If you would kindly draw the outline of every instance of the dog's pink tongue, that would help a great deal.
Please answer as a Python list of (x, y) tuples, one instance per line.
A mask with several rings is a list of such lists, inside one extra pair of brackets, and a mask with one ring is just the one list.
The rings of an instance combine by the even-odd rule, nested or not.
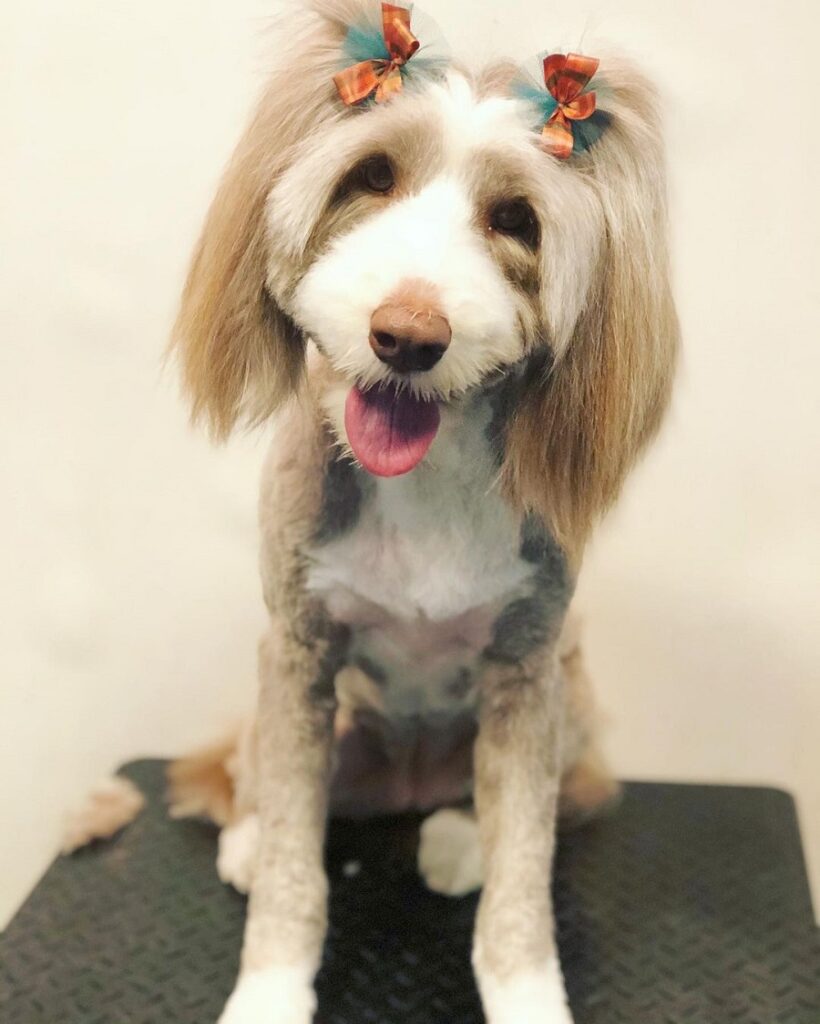
[(348, 395), (345, 407), (345, 426), (349, 442), (358, 460), (368, 472), (381, 476), (395, 476), (409, 472), (422, 460), (432, 444), (440, 424), (440, 413), (436, 402), (417, 397), (405, 391), (399, 393), (392, 387), (363, 391), (354, 386)]

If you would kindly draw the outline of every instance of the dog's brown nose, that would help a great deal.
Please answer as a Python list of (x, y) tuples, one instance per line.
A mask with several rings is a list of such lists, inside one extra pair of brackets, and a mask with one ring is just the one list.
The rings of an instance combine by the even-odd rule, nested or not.
[(442, 357), (451, 340), (451, 327), (437, 304), (434, 291), (430, 286), (415, 287), (409, 282), (375, 310), (371, 318), (370, 345), (377, 357), (399, 373), (430, 370)]

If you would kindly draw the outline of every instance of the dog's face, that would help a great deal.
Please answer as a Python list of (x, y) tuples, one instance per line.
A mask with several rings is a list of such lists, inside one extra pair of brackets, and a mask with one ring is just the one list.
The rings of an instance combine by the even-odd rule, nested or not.
[[(407, 385), (412, 391), (444, 401), (480, 384), (492, 371), (515, 362), (538, 345), (564, 346), (590, 278), (601, 228), (583, 184), (532, 145), (531, 111), (514, 98), (478, 94), (475, 85), (453, 72), (444, 82), (402, 93), (390, 103), (334, 125), (310, 143), (273, 189), (267, 207), (271, 239), (288, 239), (289, 250), (275, 240), (271, 278), (295, 320), (310, 335), (338, 371), (363, 386), (390, 381)], [(436, 322), (402, 351), (373, 344), (374, 313), (385, 306), (396, 306), (397, 327), (402, 308)], [(584, 257), (571, 254), (563, 262), (575, 272), (570, 282), (558, 281), (548, 272), (561, 264), (560, 251), (573, 238)], [(284, 266), (296, 269), (283, 290), (278, 264), (284, 254)]]
[(364, 14), (378, 18), (379, 5), (356, 0), (321, 0), (322, 11), (299, 52), (272, 82), (215, 200), (190, 274), (177, 331), (196, 412), (207, 411), (218, 433), (225, 434), (240, 415), (259, 420), (298, 384), (305, 343), (311, 338), (348, 392), (333, 425), (367, 470), (385, 475), (408, 472), (423, 458), (436, 432), (441, 408), (526, 359), (550, 373), (533, 373), (508, 431), (505, 471), (511, 494), (550, 519), (561, 533), (580, 532), (613, 497), (629, 464), (655, 426), (668, 389), (676, 330), (667, 281), (662, 164), (651, 91), (635, 72), (610, 65), (609, 129), (590, 152), (563, 162), (541, 150), (531, 107), (510, 92), (511, 71), (500, 66), (476, 77), (452, 70), (441, 79), (416, 82), (386, 103), (353, 110), (342, 107), (332, 83), (346, 26)]
[(539, 347), (560, 353), (566, 345), (597, 259), (602, 224), (587, 185), (532, 144), (532, 111), (522, 102), (505, 95), (485, 94), (460, 73), (450, 73), (444, 81), (406, 90), (388, 104), (334, 124), (307, 141), (271, 192), (266, 206), (269, 241), (268, 287), (281, 305), (354, 391), (348, 399), (344, 421), (334, 425), (368, 470), (389, 476), (415, 468), (435, 431), (435, 413), (428, 403), (445, 403), (477, 387)]

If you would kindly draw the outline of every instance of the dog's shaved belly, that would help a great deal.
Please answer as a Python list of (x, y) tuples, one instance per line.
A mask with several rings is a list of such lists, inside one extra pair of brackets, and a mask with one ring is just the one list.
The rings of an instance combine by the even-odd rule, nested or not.
[(395, 620), (365, 604), (356, 605), (358, 620), (351, 601), (346, 607), (346, 622), (359, 621), (352, 633), (348, 667), (335, 680), (338, 700), (336, 757), (331, 799), (335, 814), (356, 815), (417, 809), (424, 810), (465, 799), (471, 793), (472, 745), (476, 730), (477, 687), (480, 653), (489, 643), (497, 610), (494, 606), (481, 607), (437, 623), (421, 616), (409, 621)]
[(348, 630), (347, 666), (335, 679), (338, 700), (336, 765), (332, 793), (333, 810), (349, 815), (432, 807), (465, 799), (471, 791), (472, 755), (482, 669), (489, 655), (515, 661), (542, 640), (547, 621), (562, 616), (568, 598), (561, 568), (549, 571), (541, 550), (503, 500), (497, 488), (498, 465), (487, 436), (492, 411), (488, 402), (478, 401), (449, 431), (444, 420), (427, 465), (398, 478), (374, 479), (350, 464), (331, 464), (326, 478), (325, 506), (316, 540), (309, 550), (308, 589), (320, 597), (330, 618)]
[(364, 710), (351, 713), (340, 712), (337, 718), (337, 734), (335, 766), (331, 790), (331, 808), (333, 814), (354, 817), (411, 810), (427, 810), (446, 804), (458, 803), (470, 795), (472, 782), (472, 749), (476, 728), (474, 716), (466, 714), (458, 718), (428, 717), (389, 719)]

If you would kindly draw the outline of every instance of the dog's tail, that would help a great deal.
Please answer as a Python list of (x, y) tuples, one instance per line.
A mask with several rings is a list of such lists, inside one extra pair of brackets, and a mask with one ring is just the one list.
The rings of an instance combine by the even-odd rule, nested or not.
[[(218, 743), (172, 762), (167, 768), (169, 813), (172, 818), (207, 817), (221, 827), (235, 819), (238, 805), (236, 775), (238, 754), (242, 740), (242, 733), (238, 728), (233, 735)], [(64, 824), (61, 847), (63, 853), (68, 854), (97, 840), (109, 839), (135, 819), (145, 806), (145, 798), (136, 785), (127, 778), (118, 775), (105, 778), (91, 789), (82, 803), (67, 815)]]
[(236, 797), (235, 766), (240, 739), (238, 732), (220, 742), (171, 762), (167, 769), (169, 814), (173, 818), (206, 817), (221, 827), (227, 824), (234, 818), (236, 809)]
[(136, 818), (144, 806), (145, 800), (143, 795), (131, 781), (121, 776), (112, 776), (101, 781), (90, 791), (82, 804), (66, 816), (62, 841), (62, 852), (67, 854), (96, 840), (109, 838)]

